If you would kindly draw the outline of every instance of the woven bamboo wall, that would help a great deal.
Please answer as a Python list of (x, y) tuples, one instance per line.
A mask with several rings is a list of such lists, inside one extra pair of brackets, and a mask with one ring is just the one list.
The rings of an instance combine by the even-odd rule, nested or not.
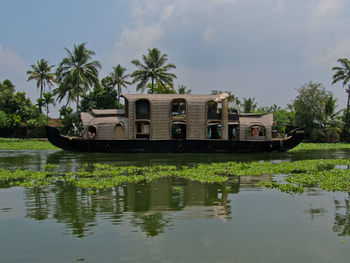
[(129, 126), (127, 136), (129, 140), (134, 139), (134, 129), (135, 123), (134, 125), (135, 111), (135, 100), (128, 100), (129, 109), (128, 120)]
[(151, 139), (156, 140), (166, 140), (170, 139), (170, 116), (171, 104), (171, 100), (152, 100), (151, 107)]
[(187, 117), (187, 133), (188, 131), (187, 139), (205, 139), (206, 131), (206, 106), (205, 101), (197, 100), (190, 100), (189, 102), (188, 100), (188, 105), (187, 110), (188, 108)]

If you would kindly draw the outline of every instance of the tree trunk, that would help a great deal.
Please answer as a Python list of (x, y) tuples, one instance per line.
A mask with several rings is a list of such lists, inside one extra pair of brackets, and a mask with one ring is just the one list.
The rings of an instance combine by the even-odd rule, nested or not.
[(39, 105), (39, 110), (41, 114), (42, 112), (42, 100), (43, 88), (43, 84), (41, 81), (40, 87), (41, 85), (40, 96), (40, 101), (41, 101)]
[(119, 82), (118, 85), (118, 94), (117, 98), (118, 104), (119, 106), (120, 100), (121, 90), (121, 86)]
[(152, 85), (151, 94), (155, 93), (154, 92), (154, 78), (152, 78)]

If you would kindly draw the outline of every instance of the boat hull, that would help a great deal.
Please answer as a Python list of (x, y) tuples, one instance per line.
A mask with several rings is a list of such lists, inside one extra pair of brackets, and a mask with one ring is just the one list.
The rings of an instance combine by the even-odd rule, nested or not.
[(287, 151), (298, 145), (302, 141), (302, 131), (294, 131), (292, 135), (285, 139), (266, 141), (245, 141), (223, 140), (92, 140), (62, 136), (56, 128), (46, 126), (46, 134), (49, 141), (55, 146), (64, 150), (82, 152), (100, 152), (123, 153), (137, 153), (141, 152), (158, 153), (179, 153), (183, 152), (190, 153), (224, 153), (247, 152), (264, 152)]

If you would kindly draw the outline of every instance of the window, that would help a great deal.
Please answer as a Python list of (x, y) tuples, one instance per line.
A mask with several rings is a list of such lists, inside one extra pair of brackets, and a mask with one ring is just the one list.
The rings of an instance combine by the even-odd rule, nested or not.
[(114, 130), (116, 137), (116, 139), (123, 139), (124, 137), (124, 128), (122, 123), (119, 123), (115, 125)]
[(175, 117), (185, 117), (186, 113), (186, 101), (183, 99), (177, 99), (172, 102), (172, 115)]
[(220, 139), (222, 134), (221, 133), (221, 127), (222, 129), (221, 123), (209, 123), (207, 129), (207, 138), (210, 139)]
[(184, 123), (173, 123), (172, 126), (172, 131), (171, 129), (172, 135), (172, 139), (181, 139), (185, 140), (186, 138), (186, 124)]
[(222, 107), (221, 103), (218, 103), (214, 101), (208, 101), (207, 104), (207, 119), (210, 120), (220, 120), (221, 118), (221, 110), (222, 112), (221, 105)]
[(149, 139), (150, 135), (150, 123), (148, 122), (136, 122), (136, 138), (139, 139)]
[(266, 131), (265, 127), (261, 126), (251, 126), (248, 130), (249, 135), (253, 137), (265, 136), (266, 135)]
[(136, 119), (150, 119), (150, 102), (147, 100), (138, 100), (136, 103)]

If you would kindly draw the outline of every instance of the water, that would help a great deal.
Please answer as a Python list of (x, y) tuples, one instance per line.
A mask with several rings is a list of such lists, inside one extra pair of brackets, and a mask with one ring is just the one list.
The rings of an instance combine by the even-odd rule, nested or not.
[[(350, 195), (345, 193), (329, 193), (316, 188), (310, 188), (302, 195), (290, 195), (274, 190), (268, 190), (254, 187), (251, 178), (241, 178), (239, 183), (230, 182), (223, 185), (211, 184), (203, 184), (176, 179), (168, 178), (147, 184), (129, 184), (121, 186), (92, 195), (86, 190), (73, 187), (62, 183), (50, 186), (29, 188), (16, 187), (0, 189), (0, 262), (217, 262), (350, 262)], [(211, 155), (207, 154), (197, 155), (159, 155), (139, 154), (133, 155), (85, 154), (69, 153), (61, 151), (0, 151), (0, 167), (40, 170), (48, 163), (58, 164), (64, 170), (75, 170), (85, 163), (101, 162), (106, 163), (143, 165), (160, 164), (191, 164), (201, 162), (241, 161), (254, 160), (287, 161), (304, 159), (335, 158), (348, 158), (350, 152), (338, 151), (271, 154)]]

